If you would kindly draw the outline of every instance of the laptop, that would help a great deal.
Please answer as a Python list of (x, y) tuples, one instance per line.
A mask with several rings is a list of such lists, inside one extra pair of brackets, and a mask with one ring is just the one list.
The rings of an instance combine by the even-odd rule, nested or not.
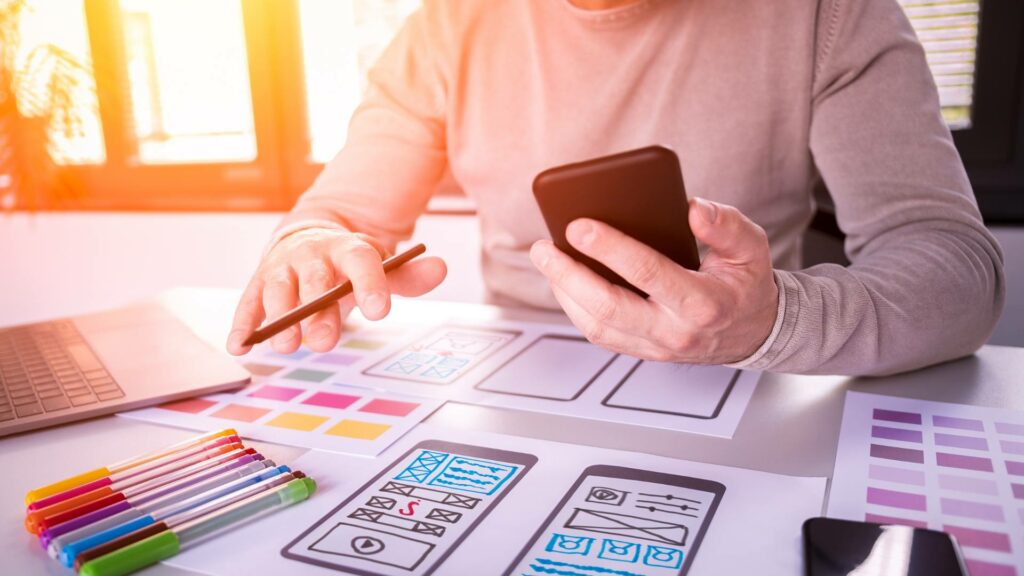
[(168, 310), (158, 303), (147, 303), (126, 308), (76, 317), (10, 327), (0, 329), (0, 436), (12, 434), (155, 404), (242, 387), (250, 381), (249, 373), (227, 356), (200, 339)]

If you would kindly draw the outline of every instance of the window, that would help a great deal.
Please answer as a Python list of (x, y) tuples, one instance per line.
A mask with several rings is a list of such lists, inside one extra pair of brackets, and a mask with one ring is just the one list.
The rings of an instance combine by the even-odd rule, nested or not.
[[(44, 113), (48, 101), (67, 99), (71, 119), (57, 119), (50, 128), (51, 154), (59, 164), (99, 164), (106, 160), (90, 55), (90, 47), (83, 6), (81, 0), (48, 0), (29, 5), (21, 14), (21, 41), (16, 54), (16, 68), (22, 72), (17, 92), (19, 107), (24, 115), (33, 116)], [(60, 68), (62, 81), (56, 84), (50, 82), (54, 68)]]
[(980, 0), (899, 0), (926, 52), (928, 63), (937, 84), (943, 115), (952, 130), (970, 128), (973, 97), (980, 8)]
[(417, 0), (383, 2), (377, 0), (300, 0), (301, 33), (308, 125), (312, 161), (322, 163), (331, 159), (341, 148), (346, 138), (348, 119), (356, 107), (364, 90), (367, 72), (406, 16), (418, 6)]

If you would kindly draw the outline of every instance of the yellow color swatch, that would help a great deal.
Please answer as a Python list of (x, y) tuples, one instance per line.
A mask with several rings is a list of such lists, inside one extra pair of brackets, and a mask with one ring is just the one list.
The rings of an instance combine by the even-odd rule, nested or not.
[(265, 423), (266, 425), (308, 432), (313, 430), (328, 420), (329, 418), (320, 416), (290, 412), (284, 412)]
[(326, 431), (327, 434), (365, 440), (374, 440), (389, 429), (390, 425), (353, 420), (343, 420)]

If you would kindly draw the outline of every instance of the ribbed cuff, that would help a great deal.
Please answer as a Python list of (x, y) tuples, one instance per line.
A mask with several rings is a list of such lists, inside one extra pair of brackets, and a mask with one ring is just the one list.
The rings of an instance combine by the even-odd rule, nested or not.
[(338, 230), (348, 230), (345, 226), (333, 221), (321, 219), (312, 219), (310, 220), (302, 220), (290, 223), (277, 229), (266, 246), (263, 252), (264, 257), (268, 254), (270, 250), (286, 237), (301, 231), (314, 228)]
[(764, 342), (753, 354), (742, 360), (726, 365), (735, 368), (751, 368), (758, 369), (763, 368), (763, 364), (769, 363), (766, 357), (778, 340), (785, 323), (787, 303), (787, 293), (785, 281), (779, 271), (773, 271), (774, 279), (778, 292), (778, 302), (776, 319), (771, 332)]

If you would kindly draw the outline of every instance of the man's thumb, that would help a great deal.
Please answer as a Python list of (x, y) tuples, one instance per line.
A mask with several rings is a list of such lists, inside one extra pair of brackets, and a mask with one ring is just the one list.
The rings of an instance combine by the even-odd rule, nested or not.
[(765, 231), (734, 207), (709, 201), (701, 198), (690, 199), (689, 221), (691, 229), (696, 239), (709, 247), (710, 254), (734, 264), (739, 265), (755, 262), (766, 257), (770, 258), (767, 237)]

